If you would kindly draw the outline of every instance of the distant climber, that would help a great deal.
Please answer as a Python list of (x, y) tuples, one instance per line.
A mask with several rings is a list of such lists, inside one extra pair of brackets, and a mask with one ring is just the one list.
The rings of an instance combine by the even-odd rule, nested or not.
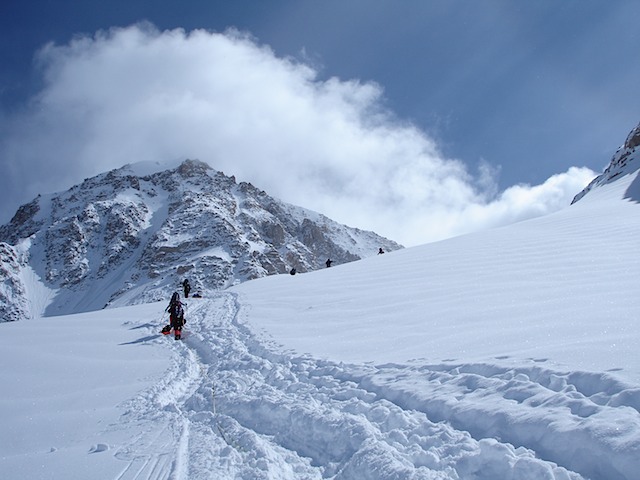
[(379, 254), (383, 254), (385, 253), (382, 247), (380, 247), (378, 253)]
[(169, 312), (170, 318), (170, 324), (166, 326), (162, 329), (162, 333), (166, 335), (170, 334), (171, 330), (173, 329), (176, 340), (180, 340), (183, 326), (186, 322), (184, 315), (183, 304), (180, 300), (178, 292), (174, 292), (169, 304), (165, 310)]
[(291, 269), (289, 273), (291, 274), (289, 275), (295, 275), (296, 273), (296, 269), (295, 267)]
[(327, 259), (327, 261), (325, 263), (327, 268), (329, 268), (333, 262), (331, 259)]
[(187, 298), (189, 297), (189, 293), (191, 289), (188, 279), (185, 279), (182, 284), (185, 298)]

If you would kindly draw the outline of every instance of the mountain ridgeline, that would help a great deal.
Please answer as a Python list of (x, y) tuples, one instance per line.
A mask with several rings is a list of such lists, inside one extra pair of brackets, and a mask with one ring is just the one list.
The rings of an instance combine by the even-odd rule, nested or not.
[(392, 251), (403, 247), (374, 233), (341, 225), (320, 214), (279, 201), (249, 183), (240, 183), (199, 161), (187, 160), (176, 168), (145, 175), (136, 174), (137, 166), (126, 166), (88, 179), (64, 192), (38, 197), (20, 208), (10, 222), (0, 228), (0, 321), (10, 321), (32, 316), (66, 314), (102, 308), (166, 300), (185, 277), (189, 279), (193, 293), (221, 289), (233, 284), (268, 275), (288, 273), (292, 267), (301, 273), (323, 268), (326, 259), (331, 258), (335, 265), (375, 255), (379, 248)]
[(590, 184), (574, 197), (572, 204), (578, 201), (594, 188), (611, 182), (620, 176), (628, 174), (640, 168), (639, 157), (636, 149), (640, 146), (640, 123), (630, 132), (622, 146), (616, 151), (607, 167), (603, 173), (590, 182)]

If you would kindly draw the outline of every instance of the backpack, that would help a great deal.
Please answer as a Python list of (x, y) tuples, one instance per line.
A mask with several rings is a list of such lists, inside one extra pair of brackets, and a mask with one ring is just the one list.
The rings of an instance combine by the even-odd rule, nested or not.
[(170, 309), (170, 313), (174, 318), (179, 319), (183, 317), (184, 313), (181, 302), (177, 302), (172, 304), (171, 308)]

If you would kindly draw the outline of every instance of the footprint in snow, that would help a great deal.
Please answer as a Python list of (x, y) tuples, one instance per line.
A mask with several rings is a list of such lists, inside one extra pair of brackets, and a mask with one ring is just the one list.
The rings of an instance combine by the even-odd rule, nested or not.
[(98, 453), (103, 452), (109, 450), (109, 446), (107, 444), (99, 443), (95, 445), (94, 445), (90, 448), (89, 453)]

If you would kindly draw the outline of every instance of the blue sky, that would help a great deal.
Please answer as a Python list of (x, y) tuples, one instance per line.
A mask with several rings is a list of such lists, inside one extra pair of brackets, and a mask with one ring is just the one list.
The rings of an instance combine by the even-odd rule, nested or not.
[[(0, 159), (6, 173), (2, 186), (13, 194), (0, 213), (0, 222), (7, 222), (18, 206), (40, 193), (66, 188), (89, 175), (138, 159), (160, 161), (196, 156), (228, 174), (253, 183), (282, 199), (323, 212), (334, 219), (412, 244), (504, 224), (558, 209), (591, 174), (601, 171), (629, 131), (640, 121), (637, 87), (640, 76), (640, 35), (637, 28), (640, 4), (632, 1), (544, 0), (533, 2), (506, 0), (392, 1), (211, 1), (157, 2), (70, 0), (21, 2), (10, 0), (0, 5)], [(140, 109), (150, 104), (144, 87), (117, 110), (115, 104), (137, 89), (121, 84), (123, 96), (114, 91), (110, 76), (170, 78), (179, 67), (185, 74), (180, 87), (157, 84), (174, 112), (186, 92), (202, 100), (188, 106), (207, 104), (199, 114), (211, 129), (237, 121), (231, 133), (216, 136), (216, 147), (181, 137), (172, 142), (176, 130), (194, 131), (186, 111), (170, 117), (170, 131), (148, 126), (160, 117)], [(211, 75), (213, 84), (226, 75), (253, 75), (235, 67), (248, 51), (263, 57), (255, 63), (256, 82), (235, 82), (245, 91), (220, 98), (210, 92), (229, 91), (234, 82), (215, 90), (191, 81)], [(118, 50), (135, 66), (144, 64), (150, 42), (170, 42), (184, 44), (154, 70), (119, 70)], [(108, 130), (114, 125), (130, 125), (132, 136), (143, 130), (155, 145), (146, 156), (139, 145), (124, 146), (123, 131)], [(246, 35), (221, 56), (203, 59), (230, 37), (231, 26)], [(243, 131), (250, 143), (275, 142), (255, 151), (220, 144), (239, 141), (232, 132)], [(348, 126), (349, 137), (336, 141), (336, 131), (323, 126), (338, 118)], [(272, 101), (278, 89), (297, 106), (297, 120), (291, 120), (293, 104)], [(273, 121), (272, 131), (259, 130), (254, 121), (256, 114)], [(378, 172), (387, 179), (372, 190), (365, 187)], [(123, 40), (134, 30), (149, 40)], [(197, 56), (198, 42), (213, 42)], [(198, 64), (200, 58), (214, 69), (207, 73)], [(193, 29), (203, 29), (206, 38), (195, 39)], [(93, 105), (79, 117), (77, 105)], [(443, 188), (456, 194), (441, 201)], [(212, 115), (224, 106), (229, 117)], [(323, 146), (335, 141), (333, 152)], [(148, 119), (143, 126), (134, 119)], [(41, 50), (50, 41), (55, 46)]]

